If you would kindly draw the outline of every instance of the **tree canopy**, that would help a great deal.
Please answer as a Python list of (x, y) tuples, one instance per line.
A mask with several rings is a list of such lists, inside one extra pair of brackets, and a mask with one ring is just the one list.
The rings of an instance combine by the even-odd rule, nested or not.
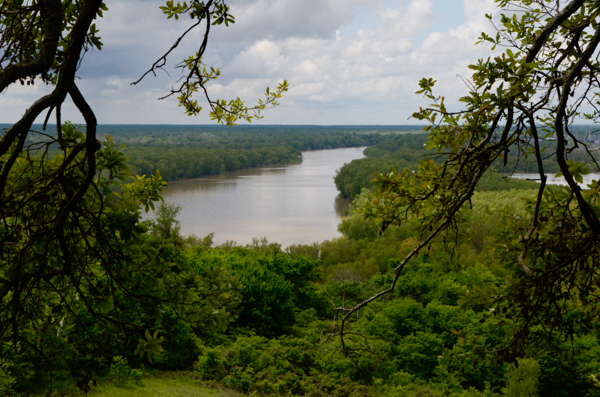
[[(582, 176), (600, 168), (586, 137), (574, 133), (572, 124), (582, 119), (596, 122), (600, 116), (598, 57), (600, 4), (595, 1), (495, 0), (504, 10), (496, 36), (482, 34), (480, 42), (507, 49), (501, 54), (475, 63), (462, 110), (448, 110), (443, 96), (434, 95), (435, 79), (423, 78), (418, 91), (433, 102), (413, 116), (428, 123), (427, 158), (405, 170), (377, 174), (374, 194), (349, 186), (346, 193), (356, 195), (369, 222), (360, 223), (355, 213), (339, 227), (346, 238), (318, 246), (292, 247), (287, 257), (277, 245), (233, 250), (229, 246), (211, 250), (212, 237), (186, 241), (178, 232), (175, 207), (161, 207), (156, 221), (142, 222), (142, 212), (155, 207), (165, 183), (160, 175), (131, 177), (122, 148), (109, 137), (98, 141), (95, 114), (76, 85), (76, 72), (87, 49), (103, 47), (94, 21), (108, 10), (101, 0), (35, 0), (24, 3), (4, 0), (0, 5), (0, 91), (14, 84), (48, 83), (53, 92), (38, 99), (0, 139), (0, 372), (28, 380), (68, 373), (85, 391), (108, 361), (124, 369), (122, 357), (130, 353), (168, 365), (177, 362), (190, 363), (198, 352), (197, 335), (215, 339), (196, 365), (204, 379), (228, 378), (241, 390), (250, 391), (249, 378), (258, 372), (267, 377), (276, 362), (280, 379), (294, 366), (313, 376), (315, 363), (326, 373), (346, 375), (320, 381), (319, 392), (343, 391), (345, 379), (366, 383), (395, 376), (398, 388), (414, 375), (429, 381), (450, 368), (434, 354), (468, 356), (493, 353), (510, 362), (525, 354), (527, 348), (550, 341), (563, 346), (569, 337), (580, 353), (588, 339), (574, 333), (599, 329), (600, 182), (581, 187)], [(164, 66), (170, 53), (194, 29), (204, 29), (198, 51), (179, 64), (184, 78), (166, 96), (176, 96), (188, 116), (202, 111), (193, 94), (199, 93), (207, 99), (212, 119), (225, 124), (261, 117), (260, 111), (275, 104), (287, 87), (286, 81), (251, 108), (239, 100), (211, 100), (207, 85), (221, 73), (202, 62), (211, 28), (235, 22), (224, 0), (168, 2), (162, 9), (166, 17), (193, 22), (135, 84)], [(501, 211), (502, 199), (473, 215), (473, 205), (492, 196), (473, 194), (493, 167), (526, 164), (535, 166), (540, 184), (535, 197), (525, 197), (523, 210)], [(427, 263), (429, 252), (453, 251), (461, 240), (469, 241), (477, 255), (493, 255), (503, 268), (502, 278), (479, 265), (460, 270), (455, 277), (444, 270), (445, 263)], [(332, 327), (315, 329), (315, 335), (336, 336), (347, 358), (331, 363), (331, 355), (309, 350), (316, 344), (286, 336), (317, 320)], [(540, 364), (524, 358), (508, 371), (506, 386), (517, 389), (520, 372), (533, 379), (556, 365), (547, 357)], [(228, 321), (248, 334), (233, 348), (253, 353), (234, 355), (217, 347)], [(331, 284), (324, 290), (342, 322), (328, 321), (324, 296), (314, 284), (321, 276), (317, 263), (300, 257), (317, 256)], [(85, 128), (61, 121), (61, 108), (68, 94), (85, 120)], [(305, 393), (298, 379), (286, 379), (284, 383), (264, 382), (264, 390)], [(54, 113), (57, 133), (31, 130), (34, 120), (45, 113), (47, 123)], [(387, 339), (395, 344), (387, 356), (395, 362), (382, 362), (364, 352), (385, 348)], [(569, 186), (549, 187), (546, 176), (557, 169)], [(404, 293), (386, 309), (375, 299), (399, 290)], [(392, 147), (372, 149), (382, 157), (401, 152), (401, 139)], [(483, 376), (466, 374), (462, 382), (482, 388)], [(491, 211), (503, 212), (495, 224), (502, 230), (489, 231)], [(577, 371), (597, 374), (598, 362)], [(453, 324), (442, 324), (437, 313), (447, 313)], [(492, 341), (484, 346), (478, 336), (486, 331)], [(269, 355), (257, 360), (259, 349), (269, 349)], [(366, 290), (358, 281), (373, 276)], [(499, 378), (497, 366), (484, 369)], [(376, 230), (392, 232), (378, 240)], [(4, 383), (11, 376), (0, 376), (0, 393)], [(514, 203), (517, 191), (506, 196)], [(443, 349), (460, 344), (449, 354)], [(163, 341), (171, 351), (163, 355)], [(469, 231), (462, 228), (471, 216)], [(415, 261), (421, 266), (408, 272)], [(34, 133), (41, 139), (27, 140)], [(366, 343), (372, 335), (377, 343)]]
[[(600, 170), (594, 151), (589, 148), (586, 139), (572, 133), (572, 124), (584, 120), (597, 123), (599, 116), (598, 45), (600, 41), (600, 5), (595, 1), (577, 0), (569, 1), (495, 0), (503, 10), (495, 37), (482, 33), (478, 43), (491, 43), (493, 49), (507, 47), (503, 54), (483, 59), (469, 66), (474, 75), (466, 81), (468, 93), (460, 99), (465, 105), (464, 109), (455, 111), (448, 109), (444, 97), (434, 94), (434, 78), (422, 78), (419, 92), (432, 101), (432, 106), (416, 111), (412, 117), (429, 123), (427, 147), (437, 153), (422, 161), (415, 171), (396, 171), (376, 176), (374, 182), (377, 188), (372, 200), (364, 206), (365, 215), (380, 219), (381, 230), (417, 219), (421, 236), (419, 244), (395, 266), (396, 277), (388, 288), (351, 308), (339, 308), (342, 315), (341, 329), (343, 349), (345, 328), (355, 312), (378, 297), (394, 291), (398, 278), (406, 266), (437, 239), (447, 240), (460, 233), (460, 213), (468, 206), (476, 188), (495, 162), (507, 163), (510, 154), (520, 162), (533, 162), (540, 184), (536, 198), (525, 201), (528, 224), (495, 250), (506, 266), (517, 271), (500, 287), (469, 294), (469, 304), (488, 306), (492, 312), (501, 310), (514, 320), (514, 331), (496, 353), (510, 360), (522, 353), (528, 342), (572, 334), (575, 318), (593, 328), (598, 320), (597, 302), (600, 284), (598, 277), (600, 220), (599, 215), (600, 184), (596, 179), (588, 186), (579, 186), (583, 175)], [(549, 189), (545, 160), (551, 157), (569, 186)], [(582, 148), (586, 156), (572, 160), (572, 152)]]
[[(108, 7), (100, 0), (34, 0), (25, 2), (0, 1), (0, 91), (5, 92), (13, 84), (32, 85), (40, 81), (52, 87), (52, 91), (34, 102), (17, 122), (5, 130), (0, 140), (0, 369), (10, 358), (30, 356), (35, 373), (48, 374), (59, 363), (70, 363), (85, 390), (96, 368), (117, 349), (125, 350), (131, 343), (137, 344), (136, 352), (149, 358), (161, 351), (162, 336), (149, 332), (169, 309), (187, 323), (224, 328), (227, 311), (216, 303), (220, 294), (230, 289), (230, 284), (218, 270), (199, 275), (183, 266), (178, 239), (147, 233), (147, 226), (141, 224), (141, 211), (153, 208), (165, 183), (158, 172), (155, 176), (132, 178), (121, 148), (108, 137), (102, 142), (96, 138), (97, 118), (76, 83), (78, 69), (87, 50), (103, 48), (94, 20), (103, 17)], [(168, 18), (185, 16), (193, 22), (140, 80), (165, 65), (168, 55), (194, 29), (204, 29), (199, 49), (178, 66), (185, 72), (181, 85), (166, 95), (176, 95), (186, 114), (197, 115), (201, 109), (193, 94), (200, 91), (209, 103), (211, 117), (219, 123), (233, 124), (240, 119), (249, 121), (260, 117), (260, 110), (277, 105), (277, 100), (288, 87), (285, 81), (253, 107), (248, 107), (238, 98), (234, 100), (210, 99), (206, 84), (219, 76), (221, 72), (202, 63), (211, 28), (235, 22), (224, 0), (192, 1), (181, 4), (169, 1), (161, 8)], [(85, 128), (61, 120), (61, 109), (68, 95), (84, 118)], [(44, 130), (53, 113), (56, 121), (56, 133), (48, 134)], [(33, 122), (45, 113), (45, 121), (41, 131), (32, 131)]]

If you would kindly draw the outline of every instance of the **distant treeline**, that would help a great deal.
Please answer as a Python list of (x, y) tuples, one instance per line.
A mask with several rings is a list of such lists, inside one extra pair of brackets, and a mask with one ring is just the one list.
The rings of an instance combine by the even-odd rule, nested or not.
[(125, 153), (129, 159), (129, 164), (134, 174), (153, 174), (158, 169), (165, 180), (185, 179), (260, 166), (298, 162), (302, 160), (301, 151), (374, 145), (387, 139), (402, 129), (383, 128), (383, 130), (373, 130), (368, 127), (351, 127), (346, 129), (341, 127), (293, 126), (241, 126), (233, 127), (211, 126), (130, 126), (117, 125), (104, 127), (99, 130), (112, 136), (117, 143), (126, 145)]
[(132, 170), (132, 174), (143, 175), (155, 174), (157, 169), (160, 171), (162, 178), (168, 181), (174, 180), (195, 178), (204, 175), (210, 175), (253, 167), (297, 162), (302, 160), (301, 152), (291, 147), (267, 147), (252, 149), (211, 149), (192, 147), (142, 147), (130, 146), (123, 151), (129, 159), (128, 164)]
[[(230, 127), (210, 125), (191, 126), (187, 125), (100, 125), (97, 129), (98, 139), (103, 139), (105, 135), (110, 135), (117, 144), (127, 145), (124, 152), (129, 159), (128, 163), (134, 174), (147, 175), (154, 174), (158, 168), (166, 181), (185, 179), (260, 166), (281, 164), (302, 161), (301, 151), (377, 145), (397, 135), (420, 131), (420, 126), (283, 126), (276, 125), (258, 126), (238, 126)], [(39, 149), (35, 144), (48, 141), (48, 136), (55, 134), (55, 126), (49, 124), (44, 134), (32, 134), (27, 143)], [(34, 125), (33, 130), (41, 132), (41, 125)], [(0, 125), (1, 129), (10, 125)]]
[[(395, 169), (399, 171), (404, 169), (416, 170), (420, 161), (427, 157), (437, 161), (444, 161), (447, 157), (443, 154), (438, 154), (433, 150), (428, 150), (424, 147), (429, 137), (425, 134), (404, 134), (394, 136), (374, 146), (366, 148), (364, 153), (367, 157), (363, 159), (355, 160), (340, 169), (335, 178), (336, 186), (343, 196), (353, 199), (359, 194), (363, 188), (373, 188), (371, 181), (374, 177), (374, 173), (387, 173)], [(529, 189), (537, 187), (536, 183), (517, 179), (506, 180), (501, 173), (518, 172), (536, 172), (536, 165), (531, 158), (519, 160), (509, 153), (507, 164), (505, 168), (500, 158), (496, 163), (497, 173), (490, 174), (482, 179), (477, 189), (481, 191), (494, 191), (512, 188), (523, 189)], [(546, 171), (552, 173), (559, 172), (551, 162), (553, 155), (544, 161)], [(549, 156), (552, 152), (554, 142), (548, 142), (546, 151)], [(582, 156), (581, 150), (573, 153), (570, 158), (577, 159)]]
[[(100, 140), (106, 135), (110, 135), (116, 143), (130, 146), (153, 146), (162, 147), (173, 146), (198, 147), (214, 149), (249, 149), (261, 147), (288, 146), (300, 151), (376, 145), (395, 134), (421, 131), (422, 126), (326, 126), (248, 125), (227, 127), (215, 125), (98, 125), (97, 130), (97, 136)], [(55, 125), (48, 125), (43, 134), (31, 134), (28, 138), (28, 143), (47, 141), (47, 136), (55, 136), (56, 130)], [(32, 130), (42, 132), (42, 125), (33, 125)], [(1, 131), (8, 128), (10, 124), (0, 124)]]
[[(425, 149), (424, 145), (428, 138), (419, 126), (332, 126), (246, 125), (229, 127), (213, 125), (99, 125), (97, 131), (98, 139), (110, 134), (116, 143), (126, 145), (125, 151), (134, 174), (154, 174), (158, 168), (165, 180), (184, 179), (266, 165), (273, 165), (301, 161), (301, 151), (366, 146), (365, 154), (367, 158), (355, 161), (342, 168), (336, 178), (336, 185), (345, 197), (353, 198), (365, 187), (370, 187), (374, 172), (389, 172), (393, 169), (416, 169), (420, 160), (427, 156), (442, 162), (446, 157)], [(536, 172), (537, 166), (533, 157), (521, 158), (509, 152), (504, 166), (504, 158), (497, 159), (495, 166), (500, 173), (523, 172)], [(496, 190), (511, 187), (532, 187), (529, 183), (517, 180), (506, 182), (498, 173), (485, 179), (478, 190)], [(559, 172), (554, 155), (557, 142), (549, 140), (544, 143), (544, 170), (551, 174)], [(570, 131), (578, 138), (593, 146), (597, 135), (590, 126), (573, 126)], [(27, 144), (34, 144), (45, 141), (56, 132), (55, 125), (49, 125), (44, 134), (31, 134)], [(569, 152), (569, 159), (584, 162), (589, 160), (586, 150), (581, 147)], [(41, 132), (41, 125), (34, 125), (33, 130)], [(0, 124), (0, 129), (9, 128), (9, 124)]]
[[(504, 166), (504, 158), (497, 160), (495, 164), (497, 169), (504, 173), (518, 172), (525, 173), (529, 173), (538, 172), (538, 166), (534, 158), (533, 151), (530, 157), (520, 159), (513, 153), (509, 153), (506, 160), (506, 166)], [(543, 151), (543, 163), (545, 172), (552, 174), (560, 171), (555, 154), (557, 146), (556, 141), (546, 141), (541, 144)], [(585, 163), (589, 163), (591, 158), (584, 147), (579, 146), (568, 153), (567, 159)], [(595, 146), (595, 144), (587, 142), (587, 145)]]
[(302, 160), (301, 151), (375, 145), (407, 129), (398, 128), (372, 127), (270, 126), (243, 126), (231, 127), (209, 126), (105, 126), (100, 130), (112, 136), (116, 142), (126, 145), (125, 153), (129, 159), (129, 164), (135, 174), (153, 174), (158, 169), (165, 180), (185, 179), (260, 166), (297, 162)]
[(288, 126), (270, 125), (266, 126), (246, 125), (229, 127), (209, 125), (196, 126), (174, 125), (108, 125), (99, 127), (98, 136), (106, 134), (111, 135), (117, 143), (124, 144), (128, 146), (175, 146), (200, 147), (214, 149), (249, 149), (278, 146), (288, 146), (300, 151), (376, 145), (394, 134), (420, 130), (421, 126)]

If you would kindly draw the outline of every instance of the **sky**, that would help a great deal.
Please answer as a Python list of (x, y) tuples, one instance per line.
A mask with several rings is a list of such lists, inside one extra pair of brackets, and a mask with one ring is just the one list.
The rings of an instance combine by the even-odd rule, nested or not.
[[(492, 33), (495, 29), (485, 17), (486, 13), (498, 15), (492, 0), (229, 0), (236, 23), (227, 27), (221, 25), (212, 29), (204, 62), (221, 70), (222, 76), (208, 86), (211, 99), (232, 99), (239, 96), (248, 106), (264, 95), (266, 87), (274, 88), (284, 79), (289, 80), (290, 90), (280, 99), (280, 106), (263, 112), (264, 119), (252, 123), (267, 124), (382, 125), (418, 124), (410, 115), (431, 102), (416, 93), (419, 80), (424, 77), (437, 79), (435, 94), (444, 95), (451, 110), (461, 108), (458, 99), (468, 92), (464, 81), (471, 75), (468, 65), (490, 55), (490, 46), (474, 44), (482, 31)], [(96, 24), (104, 45), (101, 51), (91, 51), (86, 54), (78, 72), (78, 87), (93, 108), (100, 124), (213, 124), (206, 111), (195, 117), (186, 116), (174, 98), (157, 100), (176, 85), (181, 72), (173, 67), (186, 56), (195, 53), (201, 41), (201, 30), (189, 35), (168, 59), (165, 70), (149, 76), (136, 86), (132, 85), (171, 45), (191, 24), (190, 19), (168, 20), (159, 8), (165, 0), (121, 0), (107, 3), (109, 10)], [(49, 87), (36, 83), (32, 86), (13, 85), (0, 95), (0, 123), (15, 122), (35, 100), (49, 91)], [(84, 121), (70, 102), (63, 107), (63, 118), (76, 122)]]

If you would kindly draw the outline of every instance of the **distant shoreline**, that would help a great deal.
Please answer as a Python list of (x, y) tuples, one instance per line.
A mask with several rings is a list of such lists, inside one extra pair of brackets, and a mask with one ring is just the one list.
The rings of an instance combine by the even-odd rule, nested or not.
[[(515, 173), (510, 176), (512, 178), (523, 179), (540, 183), (539, 173)], [(566, 186), (567, 184), (563, 177), (556, 178), (555, 179), (553, 175), (547, 174), (548, 178), (547, 180), (547, 184), (560, 185)], [(590, 173), (583, 176), (583, 181), (582, 185), (587, 186), (592, 180), (596, 180), (600, 179), (600, 173)], [(509, 176), (508, 173), (506, 176)]]

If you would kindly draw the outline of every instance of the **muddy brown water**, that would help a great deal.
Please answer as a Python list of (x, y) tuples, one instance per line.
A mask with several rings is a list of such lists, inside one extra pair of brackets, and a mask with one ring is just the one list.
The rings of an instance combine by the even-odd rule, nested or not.
[(235, 240), (239, 246), (250, 243), (253, 237), (267, 237), (268, 241), (280, 243), (284, 247), (293, 244), (308, 244), (331, 239), (340, 235), (336, 228), (349, 204), (340, 197), (333, 181), (336, 170), (355, 159), (363, 158), (364, 147), (303, 152), (303, 160), (300, 164), (255, 168), (189, 180), (170, 182), (163, 195), (165, 202), (178, 205), (182, 208), (178, 217), (183, 235), (193, 234), (202, 237), (214, 231), (214, 244), (221, 244), (227, 240)]

